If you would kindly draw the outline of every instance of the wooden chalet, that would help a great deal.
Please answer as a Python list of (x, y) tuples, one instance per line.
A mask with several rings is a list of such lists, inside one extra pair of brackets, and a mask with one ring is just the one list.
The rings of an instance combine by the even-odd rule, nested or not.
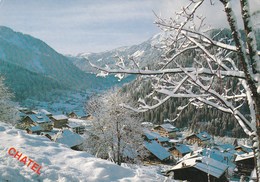
[(186, 137), (185, 141), (186, 140), (188, 144), (192, 144), (191, 145), (196, 143), (200, 146), (204, 145), (210, 142), (211, 138), (211, 137), (208, 133), (204, 131), (205, 132), (196, 133), (195, 135), (195, 133), (187, 137)]
[(176, 132), (180, 130), (172, 125), (173, 124), (167, 123), (163, 123), (165, 124), (159, 125), (153, 128), (153, 131), (157, 132), (162, 136), (170, 138), (174, 138)]
[(240, 146), (236, 146), (235, 149), (237, 152), (238, 153), (240, 154), (253, 152), (253, 150), (250, 146), (238, 145)]
[(248, 153), (244, 153), (240, 155), (237, 155), (235, 159), (235, 163), (237, 167), (237, 173), (241, 175), (244, 174), (242, 175), (250, 176), (250, 175), (254, 169), (255, 164), (254, 157), (254, 153), (252, 152)]
[(84, 139), (79, 135), (75, 133), (68, 129), (64, 129), (60, 131), (56, 134), (57, 135), (53, 137), (53, 140), (58, 143), (61, 143), (72, 149), (77, 150), (81, 150), (81, 147), (84, 141)]
[(60, 128), (67, 127), (68, 121), (68, 117), (64, 115), (54, 115), (50, 117), (54, 124), (54, 128)]
[(210, 158), (204, 157), (197, 157), (188, 159), (182, 161), (166, 172), (167, 175), (172, 176), (173, 176), (175, 180), (186, 180), (190, 182), (208, 182), (209, 180), (213, 182), (228, 182), (228, 180), (226, 177), (226, 172), (228, 168), (228, 166), (220, 162)]
[(146, 128), (143, 129), (143, 134), (144, 140), (148, 141), (152, 141), (153, 140), (158, 142), (161, 146), (166, 147), (171, 147), (171, 143), (169, 142), (169, 138), (161, 136), (159, 133), (155, 132), (152, 131)]
[(53, 123), (46, 115), (42, 114), (30, 114), (32, 115), (28, 115), (24, 117), (20, 123), (23, 127), (23, 128), (31, 130), (29, 129), (33, 126), (41, 126), (43, 132), (44, 131), (51, 131), (53, 128)]
[(41, 132), (46, 131), (39, 125), (35, 125), (37, 126), (33, 126), (26, 128), (27, 133), (30, 134), (35, 134), (40, 135)]
[(169, 150), (173, 156), (179, 159), (183, 157), (185, 155), (193, 151), (186, 145), (184, 144), (176, 144), (175, 146), (170, 148)]
[(70, 118), (78, 119), (79, 118), (75, 111), (73, 111), (69, 113), (66, 115)]
[(171, 155), (167, 150), (154, 140), (150, 141), (144, 141), (144, 146), (147, 151), (148, 151), (149, 155), (145, 160), (148, 161), (165, 162), (169, 161), (171, 156)]

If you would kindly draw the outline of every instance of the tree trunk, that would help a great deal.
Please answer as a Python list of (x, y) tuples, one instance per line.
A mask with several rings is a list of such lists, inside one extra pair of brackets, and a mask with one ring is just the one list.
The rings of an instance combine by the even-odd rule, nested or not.
[(121, 139), (119, 128), (119, 123), (117, 120), (116, 124), (117, 138), (117, 164), (120, 165), (121, 165), (121, 156), (120, 152), (121, 146), (120, 147)]

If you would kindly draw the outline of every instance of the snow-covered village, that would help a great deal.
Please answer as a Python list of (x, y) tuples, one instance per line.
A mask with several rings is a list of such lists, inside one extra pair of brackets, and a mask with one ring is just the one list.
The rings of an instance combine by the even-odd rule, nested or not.
[(13, 0), (0, 0), (0, 182), (164, 182), (260, 182), (260, 0), (167, 0), (163, 1), (151, 0), (147, 1), (129, 0), (99, 0), (95, 1), (83, 0), (46, 1), (34, 0), (19, 1)]

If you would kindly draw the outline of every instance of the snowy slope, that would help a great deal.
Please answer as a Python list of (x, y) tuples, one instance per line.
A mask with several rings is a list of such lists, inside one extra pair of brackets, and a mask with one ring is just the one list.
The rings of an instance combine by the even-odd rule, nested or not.
[[(102, 182), (123, 181), (164, 181), (165, 177), (159, 175), (154, 173), (153, 174), (140, 168), (133, 170), (129, 168), (120, 167), (115, 164), (108, 161), (96, 158), (85, 152), (74, 151), (68, 148), (64, 145), (55, 143), (42, 136), (30, 135), (27, 134), (23, 131), (11, 128), (10, 126), (0, 122), (0, 136), (1, 140), (0, 147), (0, 181), (17, 181), (21, 182), (26, 181), (40, 181), (49, 182), (53, 181), (74, 182), (82, 181), (80, 182), (98, 181)], [(26, 166), (17, 159), (13, 157), (15, 151), (9, 148), (13, 148), (23, 154), (20, 159), (20, 161), (24, 155), (36, 162), (41, 166), (40, 175), (36, 174), (31, 168), (32, 164), (27, 167), (28, 163), (27, 161)]]

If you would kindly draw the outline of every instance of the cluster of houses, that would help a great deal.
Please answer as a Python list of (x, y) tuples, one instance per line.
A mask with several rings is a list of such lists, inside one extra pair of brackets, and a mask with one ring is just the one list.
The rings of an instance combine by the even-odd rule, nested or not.
[[(178, 180), (185, 180), (197, 182), (198, 181), (202, 182), (210, 180), (210, 181), (221, 182), (227, 181), (233, 178), (237, 180), (241, 176), (250, 176), (254, 168), (254, 157), (252, 148), (248, 146), (235, 144), (225, 144), (215, 143), (213, 137), (204, 131), (187, 135), (179, 129), (175, 127), (169, 122), (159, 125), (154, 125), (146, 122), (142, 123), (144, 147), (149, 155), (143, 160), (146, 165), (166, 164), (174, 166), (164, 174)], [(93, 125), (93, 118), (89, 115), (83, 115), (76, 112), (73, 112), (66, 114), (55, 115), (43, 109), (35, 111), (22, 108), (20, 109), (21, 119), (17, 126), (17, 127), (25, 130), (30, 134), (43, 135), (55, 142), (61, 143), (72, 149), (79, 150), (84, 141), (82, 135), (86, 130), (90, 131)]]
[(254, 156), (252, 147), (245, 145), (238, 145), (236, 140), (233, 144), (223, 144), (214, 142), (214, 138), (205, 131), (196, 133), (192, 133), (188, 135), (172, 125), (171, 123), (166, 123), (152, 127), (146, 123), (144, 126), (149, 126), (143, 128), (144, 145), (150, 154), (148, 160), (152, 163), (165, 163), (173, 166), (169, 171), (165, 171), (165, 175), (170, 176), (177, 180), (185, 180), (193, 182), (209, 182), (207, 181), (222, 182), (240, 179), (241, 176), (249, 178), (254, 168)]
[(27, 131), (27, 133), (32, 134), (43, 135), (55, 142), (61, 143), (73, 149), (79, 150), (84, 142), (83, 137), (80, 135), (84, 134), (85, 130), (91, 129), (92, 125), (92, 120), (91, 116), (87, 115), (83, 115), (74, 111), (67, 114), (63, 114), (55, 115), (51, 113), (44, 109), (36, 110), (32, 110), (25, 108), (20, 108), (20, 120), (17, 124), (17, 128), (23, 129)]

